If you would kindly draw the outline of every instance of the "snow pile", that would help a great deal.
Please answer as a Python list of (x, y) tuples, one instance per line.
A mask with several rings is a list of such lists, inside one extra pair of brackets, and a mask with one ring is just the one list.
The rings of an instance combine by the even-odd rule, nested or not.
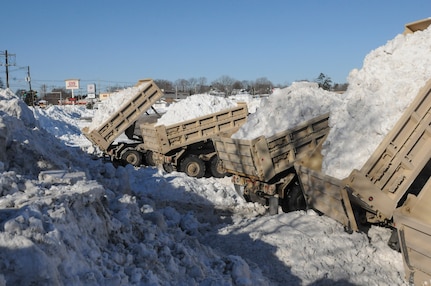
[(421, 88), (431, 77), (431, 28), (408, 35), (398, 35), (385, 45), (371, 52), (366, 56), (362, 69), (358, 70), (352, 70), (348, 78), (349, 85), (348, 90), (341, 95), (319, 89), (316, 85), (308, 83), (293, 83), (290, 87), (275, 91), (249, 119), (232, 138), (252, 139), (262, 135), (269, 136), (292, 127), (304, 121), (330, 111), (330, 133), (324, 144), (323, 149), (324, 160), (322, 170), (326, 174), (342, 179), (348, 176), (353, 169), (360, 169), (394, 125)]
[(0, 150), (2, 154), (1, 157), (6, 169), (16, 171), (17, 173), (24, 174), (31, 176), (37, 176), (41, 170), (57, 168), (68, 169), (85, 168), (83, 163), (78, 158), (79, 149), (64, 149), (64, 143), (57, 140), (45, 130), (40, 128), (39, 123), (35, 119), (32, 112), (25, 103), (9, 90), (0, 90), (0, 140), (5, 143)]
[(93, 118), (95, 110), (89, 109), (83, 106), (73, 105), (59, 106), (51, 105), (45, 108), (38, 108), (32, 109), (34, 116), (40, 125), (51, 134), (57, 137), (64, 135), (65, 130), (67, 134), (79, 134), (82, 132), (75, 125), (76, 120), (79, 120), (83, 118), (87, 118), (89, 119)]
[(244, 102), (247, 104), (248, 112), (251, 113), (255, 113), (256, 111), (261, 105), (262, 99), (265, 97), (260, 97), (259, 95), (255, 96), (252, 95), (247, 93), (241, 93), (229, 97), (230, 99), (235, 101), (238, 102)]
[(236, 106), (236, 102), (232, 100), (225, 98), (214, 96), (207, 94), (195, 94), (197, 95), (192, 95), (169, 106), (166, 112), (162, 117), (157, 120), (157, 125), (170, 125), (189, 120), (202, 116), (228, 109)]
[(269, 137), (277, 133), (293, 127), (304, 121), (308, 120), (325, 113), (329, 112), (334, 105), (340, 104), (339, 94), (329, 92), (319, 88), (317, 83), (303, 82), (295, 82), (290, 86), (283, 89), (278, 89), (267, 99), (262, 100), (261, 106), (257, 109), (255, 113), (250, 115), (246, 122), (236, 133), (232, 135), (232, 138), (243, 139), (253, 139), (262, 135)]
[[(155, 169), (141, 170), (148, 175), (136, 174), (137, 178), (129, 177), (136, 171), (132, 166), (115, 168), (110, 164), (92, 160), (77, 148), (69, 147), (57, 138), (69, 138), (62, 135), (79, 131), (79, 113), (70, 111), (65, 107), (57, 107), (50, 110), (33, 110), (46, 130), (40, 128), (31, 110), (9, 91), (0, 90), (1, 121), (1, 138), (7, 143), (3, 150), (0, 174), (0, 285), (7, 285), (169, 285), (173, 284), (192, 285), (252, 285), (270, 285), (257, 267), (250, 265), (240, 257), (233, 255), (218, 255), (210, 248), (198, 242), (201, 229), (206, 229), (191, 212), (181, 213), (169, 206), (158, 207), (158, 202), (151, 200), (151, 194), (140, 193), (142, 189), (155, 190), (161, 194), (166, 190), (179, 194), (182, 187), (180, 181), (174, 185), (164, 179), (162, 174)], [(239, 201), (238, 196), (231, 186), (227, 187), (213, 182), (208, 190), (204, 185), (201, 190), (209, 197), (218, 192), (226, 202), (233, 202), (227, 196)], [(54, 177), (68, 171), (72, 180)], [(133, 184), (137, 179), (147, 176), (144, 184)], [(202, 201), (185, 194), (187, 202)], [(226, 191), (214, 190), (218, 187), (224, 187)], [(52, 130), (56, 136), (47, 132)], [(59, 173), (58, 168), (65, 170)]]
[(119, 196), (111, 191), (103, 189), (101, 185), (93, 181), (80, 181), (72, 186), (58, 186), (28, 185), (23, 192), (17, 192), (0, 200), (0, 208), (9, 208), (1, 214), (2, 230), (0, 234), (1, 276), (10, 285), (30, 285), (35, 284), (60, 285), (169, 285), (169, 281), (185, 285), (201, 284), (212, 285), (220, 283), (231, 286), (249, 276), (250, 282), (242, 285), (251, 285), (251, 279), (258, 284), (267, 285), (264, 279), (256, 274), (241, 257), (233, 256), (219, 257), (212, 249), (201, 244), (195, 239), (191, 239), (190, 234), (197, 233), (199, 224), (191, 214), (181, 214), (171, 207), (155, 210), (141, 199), (127, 195)]
[(327, 174), (340, 178), (347, 177), (353, 169), (360, 169), (401, 116), (406, 108), (416, 96), (419, 90), (431, 77), (431, 27), (423, 31), (418, 31), (412, 34), (402, 35), (397, 36), (386, 44), (370, 52), (364, 60), (362, 70), (352, 70), (348, 78), (349, 86), (344, 99), (343, 105), (339, 106), (332, 110), (330, 121), (331, 129), (329, 136), (324, 144), (324, 156), (323, 169)]
[(96, 129), (108, 119), (113, 114), (130, 100), (133, 96), (142, 91), (146, 87), (145, 83), (137, 86), (126, 88), (112, 94), (106, 99), (101, 102), (98, 106), (98, 108), (95, 113), (91, 123), (88, 127), (90, 131)]

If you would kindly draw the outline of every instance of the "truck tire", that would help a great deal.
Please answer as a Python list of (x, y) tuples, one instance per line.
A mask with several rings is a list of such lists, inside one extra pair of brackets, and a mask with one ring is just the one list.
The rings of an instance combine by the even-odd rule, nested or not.
[(189, 155), (184, 158), (181, 162), (180, 167), (181, 172), (183, 172), (187, 174), (187, 175), (191, 177), (202, 178), (205, 174), (205, 163), (198, 157), (194, 155)]
[(122, 156), (122, 160), (134, 166), (138, 167), (141, 165), (142, 161), (141, 153), (135, 150), (127, 150)]
[(208, 163), (211, 176), (215, 177), (216, 178), (222, 178), (228, 175), (228, 173), (223, 169), (222, 165), (219, 160), (218, 156), (215, 155), (210, 159)]
[(302, 191), (300, 186), (296, 184), (294, 184), (289, 187), (287, 187), (282, 191), (286, 192), (282, 201), (281, 200), (281, 205), (283, 212), (289, 212), (299, 210), (304, 210), (307, 208), (305, 198)]
[(153, 152), (151, 151), (147, 151), (145, 154), (145, 160), (149, 166), (155, 166), (155, 163), (153, 157)]
[(174, 171), (175, 171), (175, 167), (170, 163), (164, 163), (163, 165), (163, 169), (168, 173), (170, 173)]

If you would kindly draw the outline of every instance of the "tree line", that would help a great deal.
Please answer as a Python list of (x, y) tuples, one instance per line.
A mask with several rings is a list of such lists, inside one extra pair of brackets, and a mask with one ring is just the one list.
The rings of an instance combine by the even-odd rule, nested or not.
[[(238, 80), (227, 75), (224, 75), (209, 83), (206, 77), (202, 77), (185, 79), (183, 78), (172, 81), (161, 79), (154, 80), (158, 87), (166, 93), (180, 93), (184, 95), (189, 95), (205, 93), (223, 94), (227, 96), (234, 94), (238, 91), (244, 91), (253, 95), (260, 94), (270, 94), (273, 88), (281, 88), (288, 87), (279, 84), (275, 85), (265, 77), (258, 78), (255, 80)], [(56, 102), (60, 91), (63, 99), (72, 96), (71, 91), (63, 87), (54, 88), (49, 92), (47, 85), (41, 85), (39, 95), (32, 94), (23, 89), (16, 90), (16, 94), (22, 97), (27, 104), (32, 105), (38, 99), (44, 99), (50, 102)], [(312, 82), (316, 82), (320, 88), (330, 91), (339, 92), (345, 91), (348, 87), (348, 83), (333, 83), (331, 77), (321, 72)], [(115, 85), (108, 88), (105, 92), (112, 93), (130, 86), (126, 86)], [(3, 82), (0, 77), (0, 88), (5, 88)], [(308, 80), (297, 80), (300, 81), (310, 81)]]
[[(253, 81), (244, 80), (240, 81), (226, 75), (225, 75), (208, 84), (206, 77), (183, 79), (179, 79), (173, 82), (168, 80), (158, 79), (154, 81), (159, 87), (165, 91), (173, 91), (191, 94), (207, 93), (215, 90), (222, 92), (226, 95), (230, 95), (237, 90), (245, 90), (251, 94), (269, 94), (274, 87), (283, 88), (287, 86), (275, 85), (264, 76)], [(331, 78), (323, 73), (320, 73), (318, 77), (314, 80), (322, 89), (334, 91), (345, 91), (347, 88), (347, 83), (342, 84), (334, 83), (332, 82)]]

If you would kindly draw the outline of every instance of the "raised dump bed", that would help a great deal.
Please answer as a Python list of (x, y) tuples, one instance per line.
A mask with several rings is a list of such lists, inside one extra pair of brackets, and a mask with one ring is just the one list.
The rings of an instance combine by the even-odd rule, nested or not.
[(426, 18), (421, 20), (409, 23), (405, 25), (405, 30), (403, 33), (403, 34), (407, 34), (416, 32), (417, 31), (424, 30), (430, 26), (431, 22), (431, 18)]
[(225, 110), (167, 126), (163, 125), (156, 125), (153, 123), (143, 123), (139, 126), (143, 140), (143, 149), (158, 153), (165, 154), (173, 150), (185, 147), (203, 141), (208, 140), (221, 133), (233, 134), (246, 122), (248, 114), (247, 104), (242, 102), (235, 107), (231, 108)]
[(214, 145), (223, 167), (227, 172), (243, 177), (263, 182), (269, 182), (277, 175), (288, 169), (293, 167), (293, 162), (309, 157), (316, 149), (324, 139), (329, 132), (329, 113), (327, 113), (307, 121), (295, 127), (276, 134), (270, 137), (261, 136), (251, 140), (239, 139), (234, 139), (229, 136), (218, 136), (213, 139)]
[(369, 217), (369, 222), (383, 222), (392, 218), (393, 212), (409, 192), (415, 192), (409, 188), (413, 186), (420, 191), (423, 178), (428, 178), (431, 173), (428, 166), (431, 156), (431, 79), (421, 90), (399, 120), (360, 170), (354, 170), (344, 182), (354, 197), (356, 202), (375, 214), (374, 218)]
[(84, 135), (95, 145), (98, 146), (101, 151), (107, 152), (109, 148), (116, 138), (117, 138), (129, 127), (157, 101), (163, 96), (162, 92), (154, 82), (152, 79), (145, 79), (143, 80), (139, 80), (135, 87), (137, 87), (137, 92), (110, 117), (98, 128), (91, 130), (87, 127), (82, 130)]

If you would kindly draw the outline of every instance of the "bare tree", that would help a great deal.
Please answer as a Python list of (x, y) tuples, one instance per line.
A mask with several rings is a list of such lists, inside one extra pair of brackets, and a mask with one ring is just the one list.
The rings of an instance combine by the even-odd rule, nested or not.
[(189, 89), (190, 84), (189, 83), (186, 79), (179, 79), (175, 81), (175, 85), (178, 89), (179, 91), (184, 92), (188, 91)]
[(160, 79), (156, 79), (158, 80), (154, 80), (154, 81), (159, 88), (165, 91), (173, 91), (174, 89), (174, 87), (171, 81)]
[(268, 94), (272, 88), (273, 86), (272, 82), (270, 81), (265, 77), (257, 78), (254, 84), (254, 89), (256, 93), (261, 94)]
[(222, 91), (225, 92), (226, 95), (230, 95), (232, 91), (233, 85), (234, 84), (236, 80), (226, 75), (225, 75), (223, 76), (222, 76), (213, 82), (212, 85)]
[(198, 80), (199, 79), (191, 77), (193, 78), (189, 78), (188, 83), (189, 81), (190, 94), (194, 94), (198, 92), (197, 91)]
[(233, 89), (237, 89), (239, 90), (244, 88), (242, 82), (240, 81), (235, 81), (232, 86)]
[(208, 91), (207, 82), (207, 78), (205, 77), (199, 77), (198, 80), (198, 89), (199, 93), (203, 93), (207, 91)]

